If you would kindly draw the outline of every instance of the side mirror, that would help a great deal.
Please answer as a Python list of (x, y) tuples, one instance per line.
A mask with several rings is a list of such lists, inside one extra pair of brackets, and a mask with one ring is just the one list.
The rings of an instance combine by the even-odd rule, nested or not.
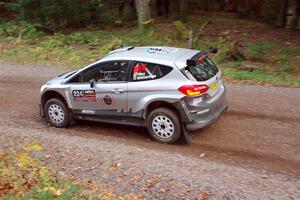
[(210, 47), (208, 51), (210, 53), (217, 54), (218, 52), (218, 48), (214, 47)]
[(90, 83), (90, 87), (93, 88), (94, 87), (96, 83), (95, 79), (92, 79), (88, 82)]

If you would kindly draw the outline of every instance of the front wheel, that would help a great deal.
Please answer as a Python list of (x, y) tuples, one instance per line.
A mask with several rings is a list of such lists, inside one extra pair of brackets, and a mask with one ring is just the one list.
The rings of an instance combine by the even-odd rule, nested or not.
[(176, 142), (180, 138), (181, 132), (181, 124), (179, 119), (176, 113), (173, 111), (169, 109), (165, 108), (157, 108), (150, 113), (147, 119), (147, 127), (148, 131), (153, 138), (158, 142), (171, 144)]
[(65, 105), (60, 99), (55, 98), (48, 100), (45, 105), (45, 112), (47, 121), (52, 125), (58, 128), (60, 128), (67, 127), (69, 124), (70, 119), (69, 121), (70, 116), (68, 111)]

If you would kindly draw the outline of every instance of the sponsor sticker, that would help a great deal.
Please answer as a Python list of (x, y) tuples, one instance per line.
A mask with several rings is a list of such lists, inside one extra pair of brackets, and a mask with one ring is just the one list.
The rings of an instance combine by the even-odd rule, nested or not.
[(103, 102), (107, 105), (111, 105), (112, 103), (112, 99), (109, 95), (105, 95), (103, 98)]
[(172, 53), (177, 51), (177, 49), (172, 49), (157, 47), (150, 47), (152, 48), (148, 48), (146, 51), (150, 54), (167, 54)]
[(202, 97), (198, 97), (198, 98), (193, 99), (193, 103), (197, 104), (198, 103), (202, 102), (203, 101)]
[(133, 67), (133, 73), (137, 73), (146, 72), (147, 70), (146, 64), (139, 64), (134, 66)]
[(197, 115), (203, 114), (209, 112), (211, 110), (208, 108), (197, 112)]
[(96, 94), (95, 90), (73, 90), (72, 93), (74, 101), (82, 101), (95, 102), (96, 100)]
[(82, 110), (81, 113), (84, 114), (95, 114), (95, 111), (93, 110)]
[(211, 91), (213, 91), (217, 88), (218, 84), (217, 80), (216, 82), (211, 85), (210, 87)]
[(143, 64), (142, 63), (138, 64), (134, 66), (133, 67), (133, 80), (140, 80), (155, 79), (156, 77), (156, 75), (150, 75), (148, 70), (147, 68), (147, 64)]

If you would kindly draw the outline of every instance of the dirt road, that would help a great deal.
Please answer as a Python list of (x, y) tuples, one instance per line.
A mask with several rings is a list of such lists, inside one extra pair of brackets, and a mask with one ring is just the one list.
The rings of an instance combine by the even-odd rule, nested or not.
[(0, 62), (0, 149), (11, 148), (25, 144), (32, 140), (39, 140), (45, 148), (45, 161), (62, 176), (71, 175), (80, 179), (91, 179), (111, 187), (119, 194), (137, 194), (150, 198), (173, 199), (194, 199), (198, 196), (206, 196), (210, 199), (300, 199), (300, 89), (228, 84), (228, 98), (231, 107), (218, 121), (209, 127), (195, 132), (192, 144), (162, 145), (151, 140), (145, 129), (127, 126), (122, 126), (88, 122), (80, 122), (67, 129), (58, 129), (51, 127), (40, 118), (37, 111), (39, 87), (48, 79), (64, 71), (64, 69), (40, 65), (18, 65)]

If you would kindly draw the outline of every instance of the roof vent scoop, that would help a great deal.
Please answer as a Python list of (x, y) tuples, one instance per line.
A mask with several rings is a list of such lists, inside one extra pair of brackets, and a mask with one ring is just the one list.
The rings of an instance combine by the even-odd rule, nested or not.
[(128, 47), (124, 47), (110, 51), (109, 54), (120, 52), (124, 51), (128, 51), (134, 48), (134, 46), (126, 46)]

